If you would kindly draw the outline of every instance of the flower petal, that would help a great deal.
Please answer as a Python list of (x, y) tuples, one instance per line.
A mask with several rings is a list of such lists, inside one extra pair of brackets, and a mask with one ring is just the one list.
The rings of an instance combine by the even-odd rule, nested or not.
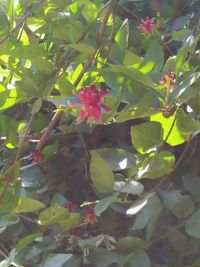
[(78, 123), (76, 124), (80, 124), (88, 115), (88, 112), (84, 110), (82, 110), (81, 109), (80, 114), (76, 121)]
[(100, 108), (96, 106), (92, 106), (90, 111), (91, 111), (93, 119), (96, 121), (94, 122), (100, 122), (102, 118), (102, 116)]

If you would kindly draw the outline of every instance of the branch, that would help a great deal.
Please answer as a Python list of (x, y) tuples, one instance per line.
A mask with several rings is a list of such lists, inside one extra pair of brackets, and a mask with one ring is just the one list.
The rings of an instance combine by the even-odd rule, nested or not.
[(110, 3), (110, 4), (107, 9), (105, 16), (100, 27), (98, 35), (96, 39), (97, 44), (99, 45), (101, 42), (103, 38), (105, 31), (108, 19), (109, 19), (110, 14), (111, 14), (116, 3), (116, 0), (111, 0)]
[(26, 20), (26, 19), (32, 15), (33, 11), (31, 8), (27, 13), (18, 23), (13, 30), (6, 35), (1, 39), (0, 40), (0, 44), (1, 44), (7, 40), (12, 34), (16, 32), (18, 28), (22, 26)]
[(171, 174), (172, 173), (175, 171), (182, 161), (188, 150), (190, 146), (192, 139), (192, 135), (190, 135), (189, 139), (186, 144), (180, 156), (176, 162), (173, 167), (172, 172), (163, 177), (155, 186), (151, 191), (152, 192), (156, 191), (160, 186), (161, 185), (162, 185)]
[(42, 136), (39, 142), (36, 147), (36, 150), (41, 150), (46, 142), (48, 138), (49, 135), (54, 128), (56, 124), (59, 120), (62, 114), (62, 111), (57, 111), (53, 117), (46, 130)]

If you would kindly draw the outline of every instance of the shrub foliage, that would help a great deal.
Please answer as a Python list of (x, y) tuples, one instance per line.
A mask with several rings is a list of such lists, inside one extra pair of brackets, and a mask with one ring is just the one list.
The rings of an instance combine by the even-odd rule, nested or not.
[(107, 267), (185, 267), (200, 266), (200, 168), (199, 161), (200, 101), (200, 60), (199, 39), (200, 33), (199, 0), (180, 0), (176, 1), (164, 0), (112, 0), (108, 1), (98, 0), (1, 0), (0, 5), (0, 160), (1, 168), (0, 187), (0, 266), (53, 267), (78, 267), (82, 266)]

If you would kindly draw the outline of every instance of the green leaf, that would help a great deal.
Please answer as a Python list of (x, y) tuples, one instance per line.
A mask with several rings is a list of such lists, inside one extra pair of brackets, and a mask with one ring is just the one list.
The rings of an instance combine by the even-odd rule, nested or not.
[(1, 179), (4, 180), (8, 181), (12, 180), (13, 181), (17, 178), (19, 177), (20, 165), (18, 161), (16, 162), (7, 169), (1, 174)]
[(40, 111), (42, 104), (42, 98), (38, 98), (34, 103), (32, 107), (31, 113), (32, 115)]
[(91, 249), (89, 254), (87, 258), (91, 264), (92, 266), (99, 267), (106, 267), (111, 266), (115, 263), (118, 265), (122, 260), (123, 259), (123, 255), (116, 251), (108, 251), (108, 249), (104, 248), (95, 248), (94, 245), (92, 249)]
[(27, 246), (33, 242), (39, 237), (41, 236), (41, 233), (33, 233), (35, 234), (31, 234), (21, 239), (20, 240), (17, 244), (16, 247), (18, 251), (23, 249), (27, 247)]
[(177, 127), (182, 134), (187, 135), (194, 133), (200, 130), (200, 125), (199, 121), (196, 121), (190, 117), (188, 113), (181, 109), (180, 108), (177, 112)]
[(10, 253), (9, 257), (8, 257), (4, 260), (0, 262), (0, 267), (7, 267), (11, 266), (11, 265), (13, 262), (15, 258), (17, 253), (16, 250), (17, 249), (12, 249)]
[(63, 230), (67, 231), (68, 230), (74, 228), (80, 223), (81, 219), (81, 218), (79, 213), (71, 212), (69, 213), (69, 217), (68, 217), (64, 220), (60, 220), (59, 224)]
[(17, 47), (10, 51), (10, 55), (17, 58), (24, 59), (22, 58), (33, 60), (38, 57), (44, 57), (46, 54), (45, 50), (40, 45), (36, 44), (32, 44), (30, 45), (29, 45)]
[(134, 215), (144, 208), (147, 204), (150, 198), (154, 196), (154, 193), (148, 193), (143, 199), (135, 201), (133, 205), (130, 206), (126, 212), (126, 214), (130, 215)]
[(182, 195), (179, 190), (173, 190), (169, 192), (164, 192), (164, 191), (161, 193), (163, 200), (164, 203), (171, 212), (180, 220), (186, 217), (191, 214), (194, 210), (194, 205), (192, 200), (190, 196), (185, 194), (186, 195)]
[[(127, 183), (127, 180), (126, 182), (124, 181), (116, 181), (113, 189), (115, 190), (113, 191), (119, 191), (123, 193), (129, 193), (127, 194), (137, 195), (141, 194), (144, 190), (144, 188), (143, 184), (139, 183), (138, 181), (132, 180), (131, 181)], [(130, 174), (133, 175), (136, 173), (137, 173), (137, 169), (136, 169), (134, 174)]]
[(133, 252), (139, 249), (142, 249), (146, 247), (147, 245), (147, 244), (144, 240), (137, 237), (132, 236), (128, 236), (119, 239), (116, 244), (117, 249), (121, 250), (119, 251), (129, 252)]
[(46, 208), (45, 207), (45, 205), (41, 202), (40, 201), (29, 198), (19, 198), (18, 203), (14, 210), (13, 211), (17, 213), (36, 212), (34, 211), (36, 211), (40, 209)]
[(39, 216), (40, 223), (46, 225), (59, 223), (63, 220), (67, 219), (70, 215), (68, 211), (69, 210), (58, 205), (54, 205), (42, 211)]
[(150, 198), (148, 202), (144, 208), (136, 215), (135, 220), (132, 227), (134, 229), (132, 230), (137, 230), (144, 229), (155, 217), (159, 217), (163, 208), (163, 206), (157, 196), (153, 196), (155, 197)]
[(139, 71), (132, 68), (121, 65), (112, 65), (112, 66), (105, 69), (101, 72), (105, 71), (106, 72), (115, 72), (122, 73), (126, 76), (131, 78), (132, 79), (140, 82), (141, 83), (154, 89), (156, 89), (156, 86), (149, 77), (145, 74)]
[(187, 90), (190, 90), (190, 86), (200, 77), (200, 72), (193, 72), (186, 76), (186, 75), (183, 77), (187, 77), (182, 81), (181, 81), (173, 91), (170, 96), (169, 104), (170, 103), (172, 103), (178, 100), (178, 98), (185, 94)]
[(119, 48), (121, 53), (122, 53), (122, 54), (123, 59), (126, 52), (126, 50), (128, 46), (129, 30), (129, 26), (127, 18), (123, 23), (119, 30), (118, 31), (115, 36), (115, 40)]
[(93, 2), (89, 1), (87, 1), (82, 10), (82, 14), (87, 21), (90, 22), (94, 21), (96, 19), (98, 11), (96, 6)]
[(186, 226), (185, 229), (187, 234), (194, 237), (199, 238), (200, 238), (200, 210), (195, 211), (192, 215), (191, 219), (190, 219), (186, 222)]
[(116, 196), (108, 196), (108, 197), (101, 199), (96, 205), (94, 209), (95, 214), (97, 215), (95, 216), (100, 216), (111, 204), (113, 202), (116, 200)]
[(106, 193), (106, 192), (110, 192), (113, 190), (114, 184), (114, 175), (111, 168), (107, 162), (95, 151), (91, 153), (90, 169), (90, 173), (92, 181), (95, 187), (100, 191)]
[(151, 44), (144, 57), (144, 65), (147, 62), (152, 62), (154, 65), (154, 71), (158, 72), (162, 69), (164, 62), (164, 54), (163, 49), (160, 44), (157, 40), (154, 40)]
[(134, 253), (132, 253), (127, 256), (127, 258), (125, 258), (123, 262), (120, 266), (121, 267), (151, 267), (151, 262), (149, 257), (147, 253), (142, 251), (138, 251), (137, 253), (137, 251)]
[(158, 146), (162, 144), (163, 136), (163, 130), (160, 123), (156, 122), (147, 122), (145, 123), (144, 123), (131, 127), (131, 137), (132, 143), (137, 150), (142, 154), (144, 154), (153, 150)]
[(180, 252), (184, 252), (187, 248), (189, 244), (188, 243), (187, 237), (182, 233), (176, 229), (172, 228), (169, 228), (168, 232), (167, 230), (167, 237), (170, 243), (176, 251)]
[(179, 73), (182, 69), (185, 64), (185, 62), (188, 56), (188, 53), (193, 51), (195, 48), (199, 37), (194, 38), (191, 34), (187, 41), (180, 49), (178, 52), (176, 59), (176, 66), (175, 71), (176, 69), (176, 75), (178, 76)]
[(127, 49), (124, 57), (123, 64), (123, 65), (128, 66), (132, 66), (136, 69), (138, 68), (143, 61), (143, 59), (137, 55), (128, 50)]
[(0, 221), (0, 228), (2, 228), (7, 227), (11, 225), (16, 224), (19, 222), (19, 217), (17, 215), (13, 214), (1, 214)]
[[(165, 140), (168, 135), (167, 143), (172, 146), (175, 146), (181, 144), (185, 142), (185, 140), (182, 136), (178, 128), (177, 129), (177, 125), (176, 121), (171, 131), (170, 130), (172, 126), (173, 123), (175, 119), (176, 114), (175, 114), (168, 118), (166, 118), (161, 114), (163, 113), (157, 113), (159, 114), (152, 115), (150, 118), (151, 121), (155, 121), (160, 123), (161, 124), (164, 131), (163, 139)], [(169, 132), (170, 131), (170, 135), (168, 136)]]
[(188, 25), (190, 21), (190, 17), (188, 16), (181, 16), (179, 17), (173, 22), (172, 27), (172, 31), (176, 31), (184, 28), (185, 25), (186, 27), (187, 23)]
[(8, 32), (10, 27), (10, 25), (8, 17), (6, 13), (2, 7), (0, 5), (0, 36), (1, 36)]
[(61, 267), (68, 261), (72, 258), (73, 254), (63, 254), (65, 253), (61, 254), (62, 253), (58, 254), (51, 254), (44, 263), (39, 266), (40, 267)]
[(138, 178), (146, 178), (151, 179), (160, 178), (165, 175), (170, 173), (171, 172), (175, 161), (175, 157), (174, 156), (171, 152), (167, 151), (157, 151), (159, 152), (152, 153), (143, 161), (140, 168), (139, 169), (138, 174)]
[(94, 47), (91, 46), (87, 44), (81, 43), (77, 44), (71, 44), (66, 46), (69, 47), (70, 47), (82, 53), (84, 53), (91, 54), (95, 52), (95, 51)]
[(136, 164), (136, 159), (134, 156), (134, 155), (127, 151), (119, 148), (100, 148), (97, 150), (92, 150), (98, 152), (101, 157), (110, 165), (113, 171), (116, 171), (130, 168), (131, 167)]
[(199, 191), (200, 193), (200, 178), (196, 173), (193, 173), (184, 175), (181, 177), (185, 188), (192, 196), (196, 201), (200, 202), (200, 196)]

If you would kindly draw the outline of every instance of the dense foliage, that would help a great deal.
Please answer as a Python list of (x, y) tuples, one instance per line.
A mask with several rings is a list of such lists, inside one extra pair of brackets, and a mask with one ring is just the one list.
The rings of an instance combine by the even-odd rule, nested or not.
[(199, 150), (200, 112), (200, 52), (199, 47), (200, 25), (200, 0), (109, 0), (0, 0), (0, 162), (1, 166), (0, 187), (0, 267), (16, 266), (33, 267), (84, 267), (200, 267), (200, 154)]

